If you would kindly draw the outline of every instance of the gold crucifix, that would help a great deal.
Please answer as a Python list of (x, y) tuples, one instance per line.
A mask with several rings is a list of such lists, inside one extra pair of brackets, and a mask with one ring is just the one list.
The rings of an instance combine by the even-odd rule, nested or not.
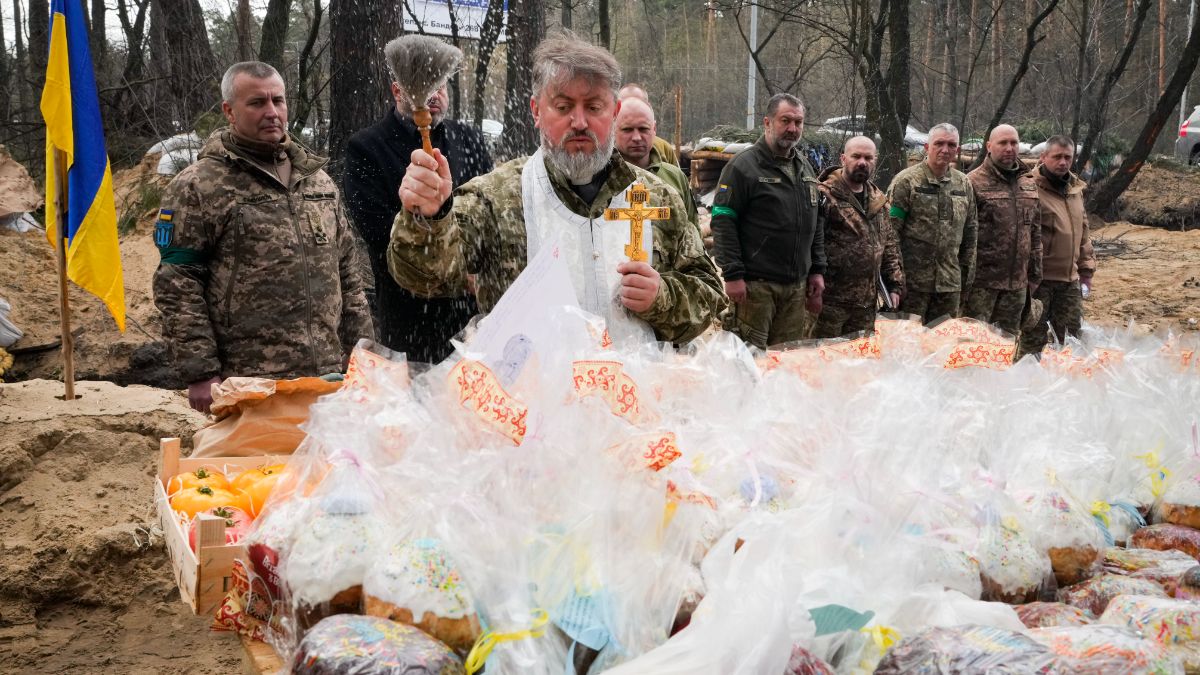
[(648, 254), (642, 246), (645, 221), (665, 220), (670, 218), (670, 207), (650, 207), (645, 205), (649, 195), (648, 190), (645, 185), (636, 181), (625, 193), (630, 206), (626, 208), (609, 208), (605, 210), (604, 215), (605, 220), (630, 220), (630, 243), (626, 245), (624, 251), (631, 261), (647, 262), (649, 258)]

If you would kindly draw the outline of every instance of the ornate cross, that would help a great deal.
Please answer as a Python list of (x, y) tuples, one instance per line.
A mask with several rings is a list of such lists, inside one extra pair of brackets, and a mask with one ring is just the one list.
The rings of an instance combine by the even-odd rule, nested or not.
[(647, 262), (649, 257), (642, 244), (645, 221), (665, 220), (670, 218), (670, 207), (651, 207), (645, 206), (649, 196), (647, 187), (639, 182), (635, 182), (625, 193), (630, 206), (626, 208), (609, 208), (605, 210), (604, 215), (605, 220), (628, 220), (630, 224), (630, 243), (626, 245), (624, 251), (631, 261)]

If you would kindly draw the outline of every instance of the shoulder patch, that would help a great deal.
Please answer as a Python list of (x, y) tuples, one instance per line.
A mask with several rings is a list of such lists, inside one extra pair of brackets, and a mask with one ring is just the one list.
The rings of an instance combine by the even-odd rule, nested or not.
[(730, 187), (726, 184), (719, 184), (718, 188), (718, 192), (720, 193), (724, 193), (728, 191)]
[(158, 248), (165, 248), (170, 246), (173, 240), (173, 210), (169, 209), (160, 209), (158, 219), (156, 222), (154, 234), (154, 242)]

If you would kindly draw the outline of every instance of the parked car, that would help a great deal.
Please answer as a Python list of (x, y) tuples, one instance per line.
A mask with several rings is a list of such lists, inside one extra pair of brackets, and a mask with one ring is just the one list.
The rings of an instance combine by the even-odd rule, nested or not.
[[(865, 116), (861, 115), (830, 117), (815, 131), (820, 135), (840, 136), (843, 141), (853, 136), (865, 135), (867, 125)], [(904, 143), (907, 149), (922, 149), (928, 140), (928, 134), (909, 123), (906, 127)], [(880, 142), (879, 134), (874, 134), (876, 142)]]
[(1200, 105), (1196, 105), (1190, 116), (1184, 121), (1179, 130), (1179, 135), (1175, 147), (1175, 156), (1179, 161), (1194, 165), (1200, 165)]

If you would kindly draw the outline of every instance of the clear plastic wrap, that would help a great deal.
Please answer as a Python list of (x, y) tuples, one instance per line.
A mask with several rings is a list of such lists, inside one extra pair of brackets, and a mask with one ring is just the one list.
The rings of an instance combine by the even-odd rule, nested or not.
[(1031, 638), (1049, 648), (1056, 656), (1055, 668), (1057, 672), (1076, 673), (1151, 673), (1157, 675), (1184, 675), (1183, 660), (1159, 644), (1127, 628), (1109, 625), (1088, 625), (1090, 626), (1037, 628), (1029, 632)]
[(1015, 610), (1022, 623), (1028, 628), (1043, 628), (1081, 626), (1090, 624), (1095, 621), (1095, 616), (1089, 610), (1058, 602), (1045, 602), (1040, 601), (1016, 606)]
[(960, 673), (1021, 674), (1054, 672), (1057, 656), (1046, 646), (1018, 632), (986, 626), (962, 626), (953, 628), (932, 628), (902, 640), (887, 653), (875, 670), (876, 675), (889, 675), (907, 673), (922, 673), (948, 675)]
[(1167, 647), (1169, 652), (1182, 658), (1187, 672), (1196, 672), (1200, 666), (1200, 603), (1167, 598), (1132, 595), (1122, 595), (1113, 599), (1104, 613), (1099, 619), (1099, 623), (1127, 627)]
[(1119, 575), (1104, 574), (1068, 588), (1060, 589), (1058, 593), (1058, 601), (1090, 611), (1094, 616), (1100, 616), (1112, 600), (1119, 595), (1143, 595), (1155, 597), (1168, 597), (1162, 587), (1152, 581)]
[(1196, 559), (1188, 554), (1173, 549), (1159, 550), (1155, 549), (1110, 547), (1105, 552), (1103, 564), (1106, 571), (1117, 574), (1133, 574), (1142, 570), (1157, 568), (1177, 569), (1180, 574), (1196, 564)]
[(291, 672), (295, 675), (460, 675), (466, 673), (461, 660), (444, 645), (415, 628), (379, 617), (336, 615), (321, 620), (304, 635), (291, 662)]
[(1146, 548), (1160, 550), (1176, 550), (1184, 553), (1194, 558), (1200, 558), (1200, 530), (1173, 524), (1161, 523), (1140, 529), (1134, 533), (1130, 539), (1130, 545), (1137, 548)]

